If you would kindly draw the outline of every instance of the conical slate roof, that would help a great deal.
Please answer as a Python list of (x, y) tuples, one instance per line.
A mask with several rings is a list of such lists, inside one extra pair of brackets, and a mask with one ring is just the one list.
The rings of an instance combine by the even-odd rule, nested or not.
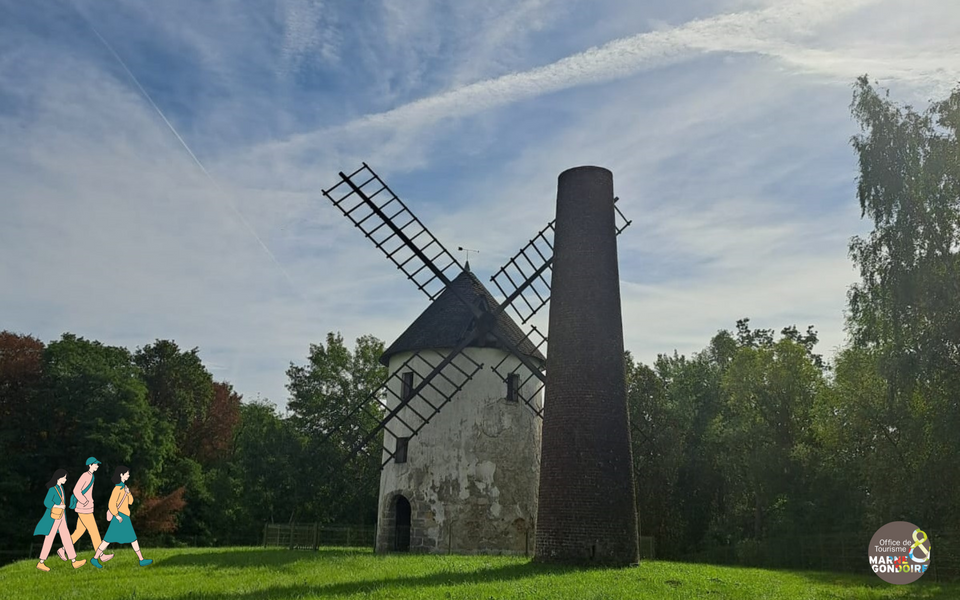
[[(499, 303), (472, 272), (465, 270), (453, 280), (450, 284), (400, 336), (386, 350), (380, 358), (381, 364), (388, 365), (391, 356), (401, 352), (428, 349), (451, 349), (457, 346), (473, 328), (475, 320), (471, 311), (450, 288), (455, 288), (476, 305), (485, 306), (490, 310), (495, 309)], [(522, 330), (504, 311), (498, 315), (496, 329), (502, 336), (516, 345), (526, 355), (545, 362), (545, 358), (529, 340), (525, 339)], [(497, 347), (509, 352), (492, 334), (487, 334), (486, 339), (474, 341), (470, 347)]]

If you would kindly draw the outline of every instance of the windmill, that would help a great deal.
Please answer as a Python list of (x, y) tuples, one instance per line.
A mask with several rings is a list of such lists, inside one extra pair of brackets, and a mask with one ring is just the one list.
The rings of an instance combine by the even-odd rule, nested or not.
[[(555, 221), (551, 221), (490, 278), (505, 300), (495, 307), (477, 305), (450, 283), (464, 268), (370, 167), (365, 163), (351, 174), (339, 173), (340, 181), (322, 194), (422, 292), (432, 301), (448, 288), (473, 315), (476, 323), (472, 333), (444, 356), (421, 351), (407, 360), (407, 366), (418, 372), (418, 382), (411, 388), (400, 380), (399, 371), (382, 382), (370, 396), (349, 409), (342, 419), (327, 432), (325, 440), (345, 433), (344, 428), (361, 410), (376, 418), (377, 426), (358, 435), (353, 430), (351, 456), (372, 450), (368, 447), (382, 431), (392, 435), (391, 425), (400, 423), (400, 413), (427, 388), (442, 396), (441, 403), (428, 402), (431, 414), (414, 413), (417, 422), (401, 424), (415, 435), (442, 409), (483, 366), (469, 359), (462, 350), (484, 335), (493, 335), (529, 373), (519, 384), (523, 404), (542, 418), (542, 408), (531, 402), (547, 382), (544, 365), (536, 364), (520, 346), (528, 343), (538, 350), (546, 348), (547, 338), (534, 324), (518, 338), (508, 338), (495, 326), (499, 317), (509, 308), (524, 326), (549, 302)], [(509, 367), (504, 360), (489, 367), (506, 382), (519, 371)], [(631, 224), (617, 207), (617, 235)], [(381, 465), (394, 459), (393, 451), (387, 450)], [(442, 388), (433, 382), (437, 378), (447, 385)]]
[[(325, 441), (334, 437), (349, 449), (349, 455), (381, 453), (381, 468), (406, 457), (407, 442), (418, 434), (486, 367), (464, 350), (490, 341), (507, 352), (488, 367), (539, 420), (544, 416), (540, 400), (546, 379), (545, 364), (541, 350), (546, 348), (547, 337), (529, 321), (550, 301), (554, 246), (555, 221), (551, 221), (490, 278), (504, 299), (499, 303), (488, 293), (470, 294), (470, 285), (463, 282), (467, 271), (366, 163), (351, 174), (339, 173), (340, 182), (322, 193), (430, 300), (457, 304), (472, 317), (457, 344), (444, 344), (445, 351), (420, 348), (410, 354), (369, 397), (349, 408), (343, 418), (326, 432)], [(616, 236), (631, 224), (618, 208), (614, 206)], [(368, 415), (364, 422), (377, 424), (366, 428), (358, 426), (360, 412)], [(522, 331), (506, 313), (508, 309), (527, 330)]]

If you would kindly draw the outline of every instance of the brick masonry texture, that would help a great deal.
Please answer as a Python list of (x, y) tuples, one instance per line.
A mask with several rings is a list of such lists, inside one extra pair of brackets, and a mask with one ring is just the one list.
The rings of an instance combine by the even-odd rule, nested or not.
[(630, 565), (639, 561), (637, 516), (626, 398), (621, 307), (616, 243), (612, 172), (598, 167), (577, 167), (559, 175), (551, 302), (549, 318), (549, 344), (537, 529), (534, 553), (537, 561)]

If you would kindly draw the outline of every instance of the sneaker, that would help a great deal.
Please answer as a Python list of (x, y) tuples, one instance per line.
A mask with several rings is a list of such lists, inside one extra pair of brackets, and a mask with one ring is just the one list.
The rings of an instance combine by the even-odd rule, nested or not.
[(97, 558), (93, 558), (90, 562), (94, 566), (99, 569), (103, 569), (103, 566)]
[(106, 562), (113, 558), (114, 554), (105, 554), (101, 555), (100, 560), (102, 562)]
[(68, 560), (65, 554), (65, 552), (64, 548), (61, 548), (57, 550), (57, 554), (60, 558), (61, 560), (66, 561)]
[(37, 566), (36, 568), (42, 571), (49, 572), (50, 570), (51, 569), (41, 562), (38, 562)]
[(82, 567), (85, 563), (86, 565), (86, 561), (85, 559), (83, 560), (78, 560), (72, 563), (74, 569), (75, 569)]
[(139, 561), (139, 565), (142, 566), (147, 566), (153, 563), (153, 559), (145, 559)]

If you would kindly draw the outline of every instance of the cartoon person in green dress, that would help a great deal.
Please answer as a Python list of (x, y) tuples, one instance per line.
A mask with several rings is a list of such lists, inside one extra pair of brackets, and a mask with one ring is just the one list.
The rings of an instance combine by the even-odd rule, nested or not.
[(144, 559), (132, 523), (130, 515), (130, 505), (134, 500), (126, 483), (130, 475), (128, 466), (117, 466), (112, 480), (115, 485), (108, 503), (107, 519), (110, 523), (91, 563), (98, 568), (104, 568), (100, 558), (110, 543), (131, 544), (139, 559), (139, 566), (151, 565), (153, 561), (149, 559)]
[(63, 485), (67, 482), (67, 472), (63, 469), (57, 469), (47, 484), (47, 493), (44, 500), (45, 512), (35, 529), (34, 535), (45, 535), (41, 550), (40, 559), (36, 568), (45, 572), (51, 571), (44, 563), (50, 553), (55, 538), (59, 535), (65, 551), (65, 555), (71, 560), (75, 569), (81, 567), (85, 564), (85, 560), (77, 561), (74, 547), (72, 543), (66, 520)]

